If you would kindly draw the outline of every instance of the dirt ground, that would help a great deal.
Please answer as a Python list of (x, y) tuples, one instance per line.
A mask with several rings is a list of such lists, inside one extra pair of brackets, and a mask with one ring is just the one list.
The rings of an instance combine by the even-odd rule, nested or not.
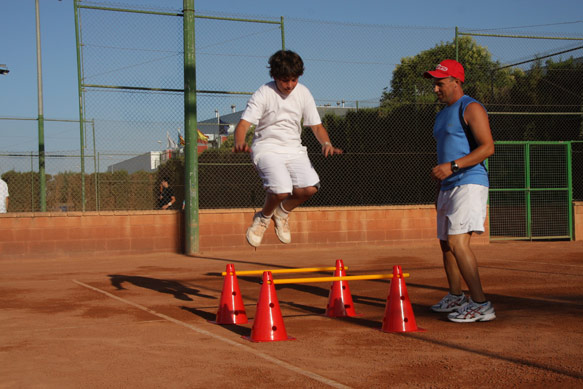
[[(191, 257), (169, 254), (119, 257), (13, 260), (0, 260), (0, 387), (5, 388), (158, 388), (249, 387), (456, 388), (479, 387), (568, 388), (583, 387), (583, 242), (506, 242), (474, 247), (487, 297), (494, 303), (498, 319), (490, 322), (463, 324), (448, 322), (445, 314), (432, 313), (428, 307), (448, 292), (438, 246), (416, 247), (345, 246), (310, 250), (249, 250)], [(354, 281), (348, 282), (358, 317), (331, 318), (324, 315), (331, 282), (275, 286), (287, 334), (296, 340), (254, 343), (242, 338), (250, 334), (261, 285), (258, 276), (237, 276), (249, 322), (241, 325), (219, 325), (208, 322), (216, 317), (226, 264), (234, 264), (236, 271), (298, 267), (334, 266), (335, 259), (343, 259), (348, 275), (390, 273), (394, 264), (410, 274), (406, 285), (417, 323), (425, 332), (388, 333), (380, 331), (390, 284), (388, 280)], [(330, 276), (331, 271), (304, 276)], [(292, 278), (286, 274), (274, 278)]]

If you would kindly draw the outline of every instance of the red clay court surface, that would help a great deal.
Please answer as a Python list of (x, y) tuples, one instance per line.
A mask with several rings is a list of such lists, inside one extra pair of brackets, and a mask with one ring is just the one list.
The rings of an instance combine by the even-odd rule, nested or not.
[[(432, 313), (428, 307), (446, 294), (446, 283), (437, 242), (434, 246), (420, 247), (345, 246), (312, 250), (249, 250), (191, 257), (171, 254), (123, 257), (57, 258), (0, 261), (0, 388), (161, 388), (207, 388), (286, 387), (300, 388), (341, 387), (364, 388), (458, 388), (479, 387), (568, 388), (583, 387), (583, 242), (506, 242), (474, 247), (487, 297), (493, 301), (498, 318), (490, 322), (463, 324), (448, 322), (445, 314)], [(387, 333), (381, 331), (390, 282), (386, 280), (348, 282), (358, 317), (329, 319), (324, 313), (331, 283), (278, 285), (276, 289), (287, 333), (297, 340), (260, 343), (249, 342), (241, 337), (250, 334), (260, 289), (259, 276), (237, 276), (249, 322), (241, 325), (218, 325), (210, 323), (215, 317), (224, 280), (220, 274), (230, 262), (239, 271), (271, 268), (332, 266), (340, 257), (349, 268), (347, 275), (391, 273), (394, 264), (412, 275), (405, 281), (417, 324), (427, 332)], [(330, 276), (330, 271), (306, 276)]]

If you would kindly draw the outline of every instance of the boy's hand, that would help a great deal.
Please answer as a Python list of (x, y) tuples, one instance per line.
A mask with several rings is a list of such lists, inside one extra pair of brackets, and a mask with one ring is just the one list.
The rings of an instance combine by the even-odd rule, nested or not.
[(236, 153), (239, 152), (249, 152), (251, 147), (245, 142), (246, 135), (251, 127), (251, 123), (241, 118), (235, 129), (234, 140), (234, 146), (231, 150)]
[(232, 150), (232, 151), (236, 153), (239, 152), (249, 152), (250, 150), (250, 149), (247, 143), (243, 142), (245, 143), (238, 144), (236, 143)]
[(325, 157), (327, 157), (330, 155), (338, 154), (342, 154), (343, 152), (342, 150), (334, 147), (332, 145), (330, 142), (324, 142), (326, 143), (322, 144), (322, 152)]

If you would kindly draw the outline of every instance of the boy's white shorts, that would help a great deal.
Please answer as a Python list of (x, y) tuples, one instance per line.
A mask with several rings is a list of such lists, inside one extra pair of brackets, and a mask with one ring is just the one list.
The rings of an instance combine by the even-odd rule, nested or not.
[(448, 241), (448, 235), (456, 235), (470, 232), (483, 233), (487, 210), (488, 187), (472, 184), (458, 186), (446, 191), (440, 191), (437, 204), (437, 236), (439, 240)]
[(303, 188), (313, 186), (318, 186), (320, 180), (318, 175), (311, 163), (306, 152), (282, 153), (263, 152), (253, 156), (253, 162), (266, 190), (271, 193), (277, 194), (286, 193), (292, 193), (294, 187)]

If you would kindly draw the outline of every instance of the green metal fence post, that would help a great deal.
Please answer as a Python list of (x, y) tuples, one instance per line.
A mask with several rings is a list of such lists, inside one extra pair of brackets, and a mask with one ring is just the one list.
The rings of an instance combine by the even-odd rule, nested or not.
[(74, 7), (75, 29), (77, 64), (78, 87), (79, 107), (80, 141), (81, 163), (80, 167), (81, 169), (82, 203), (82, 211), (85, 211), (85, 181), (84, 146), (84, 119), (82, 99), (82, 83), (81, 60), (80, 35), (79, 30), (78, 0), (74, 0), (73, 3)]
[(35, 200), (34, 191), (34, 180), (35, 176), (33, 168), (34, 170), (33, 154), (31, 150), (30, 162), (31, 182), (31, 212), (35, 212), (34, 198)]
[(532, 241), (532, 221), (531, 198), (531, 178), (530, 155), (530, 143), (526, 143), (524, 146), (525, 166), (525, 195), (526, 217), (526, 234), (528, 239)]
[(184, 84), (185, 156), (185, 229), (184, 233), (185, 245), (185, 254), (192, 255), (199, 252), (199, 216), (198, 201), (199, 197), (198, 190), (198, 148), (196, 96), (196, 73), (195, 50), (195, 29), (194, 0), (183, 0), (183, 9), (184, 75)]
[(454, 38), (455, 44), (456, 56), (455, 60), (459, 62), (459, 50), (458, 33), (458, 28), (456, 25), (455, 30), (455, 40)]
[(572, 172), (572, 142), (566, 142), (567, 152), (567, 171), (568, 205), (569, 203), (568, 210), (568, 214), (569, 236), (569, 240), (573, 240), (574, 231), (573, 218), (573, 195)]
[(94, 176), (95, 198), (95, 210), (99, 212), (98, 193), (98, 173), (96, 155), (96, 150), (95, 129), (95, 122), (93, 118), (91, 121), (92, 128), (93, 142), (93, 152), (94, 172)]
[(42, 79), (42, 70), (41, 47), (40, 26), (39, 1), (35, 0), (36, 31), (37, 64), (37, 77), (38, 99), (38, 137), (39, 159), (40, 196), (40, 208), (41, 212), (46, 212), (46, 187), (45, 164), (45, 153), (44, 130), (43, 100)]
[[(100, 165), (100, 159), (99, 152), (97, 152), (97, 184), (96, 184), (98, 187), (99, 183)], [(100, 209), (100, 199), (99, 188), (97, 188), (97, 209), (95, 210), (99, 211)]]
[(285, 17), (281, 16), (281, 30), (282, 46), (282, 50), (285, 50), (285, 35), (284, 22), (284, 18)]

